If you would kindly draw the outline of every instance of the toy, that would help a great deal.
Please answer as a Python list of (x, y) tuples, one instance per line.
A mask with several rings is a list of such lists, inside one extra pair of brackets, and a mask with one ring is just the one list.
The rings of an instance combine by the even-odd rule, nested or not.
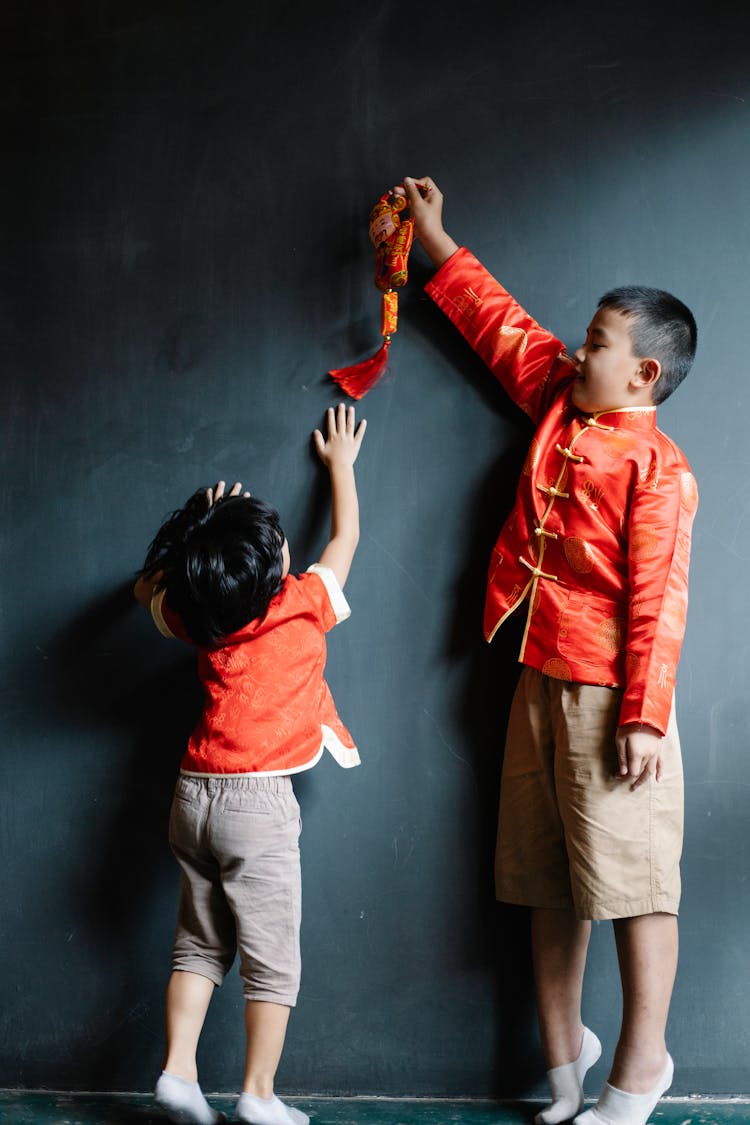
[(400, 217), (407, 206), (406, 197), (389, 192), (382, 196), (371, 211), (369, 219), (369, 237), (376, 250), (375, 284), (382, 294), (381, 334), (384, 342), (372, 357), (349, 367), (332, 370), (328, 373), (351, 398), (360, 399), (378, 380), (385, 370), (392, 336), (397, 330), (398, 318), (398, 295), (396, 290), (406, 284), (408, 259), (413, 240), (413, 219)]

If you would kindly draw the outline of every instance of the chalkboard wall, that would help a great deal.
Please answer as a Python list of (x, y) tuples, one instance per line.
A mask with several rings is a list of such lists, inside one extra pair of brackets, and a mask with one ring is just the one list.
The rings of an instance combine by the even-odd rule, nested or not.
[[(668, 1037), (678, 1067), (673, 1093), (750, 1093), (750, 1016), (748, 834), (750, 543), (747, 345), (750, 243), (750, 21), (746, 8), (728, 3), (489, 3), (215, 2), (6, 3), (0, 19), (3, 59), (2, 427), (0, 495), (2, 714), (0, 1086), (149, 1090), (161, 1063), (163, 1003), (179, 881), (165, 838), (171, 787), (199, 701), (190, 652), (161, 639), (129, 596), (133, 574), (158, 523), (199, 485), (238, 478), (280, 508), (298, 570), (313, 562), (328, 530), (327, 486), (308, 437), (338, 393), (325, 372), (369, 354), (379, 342), (379, 306), (366, 215), (381, 192), (405, 175), (431, 174), (446, 193), (445, 222), (540, 320), (575, 348), (602, 291), (635, 281), (672, 289), (693, 308), (700, 326), (699, 356), (687, 382), (660, 412), (662, 426), (686, 451), (700, 484), (688, 628), (677, 690), (688, 789), (681, 960)], [(480, 635), (484, 577), (493, 538), (508, 508), (531, 430), (423, 291), (429, 265), (416, 249), (387, 377), (360, 405), (370, 425), (358, 466), (364, 531), (347, 590), (354, 614), (329, 640), (329, 684), (363, 754), (362, 768), (342, 772), (329, 758), (295, 783), (303, 811), (303, 986), (278, 1081), (286, 1092), (533, 1096), (544, 1089), (530, 978), (525, 911), (494, 904), (491, 872), (503, 732), (517, 668), (513, 625), (488, 648)], [(242, 999), (235, 974), (215, 997), (201, 1048), (205, 1088), (236, 1091), (243, 1071)], [(595, 925), (584, 1010), (612, 1056), (620, 1006), (610, 925)]]

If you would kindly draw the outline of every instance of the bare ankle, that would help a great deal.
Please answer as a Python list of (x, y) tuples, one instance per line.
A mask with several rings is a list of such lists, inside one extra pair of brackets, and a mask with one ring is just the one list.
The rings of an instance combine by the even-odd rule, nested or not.
[(608, 1082), (617, 1089), (636, 1094), (642, 1094), (650, 1092), (663, 1072), (667, 1061), (667, 1053), (666, 1046), (662, 1044), (660, 1048), (654, 1047), (650, 1052), (640, 1049), (622, 1052), (618, 1049), (614, 1059)]
[(549, 1037), (543, 1045), (547, 1068), (550, 1069), (570, 1063), (576, 1060), (580, 1053), (583, 1040), (584, 1027), (582, 1023), (576, 1028), (561, 1028), (554, 1038)]
[(273, 1077), (258, 1076), (254, 1076), (247, 1079), (243, 1087), (243, 1092), (265, 1100), (272, 1099), (274, 1092), (274, 1084)]
[(175, 1055), (168, 1055), (163, 1066), (163, 1071), (169, 1074), (183, 1079), (188, 1082), (197, 1082), (197, 1066), (195, 1063)]

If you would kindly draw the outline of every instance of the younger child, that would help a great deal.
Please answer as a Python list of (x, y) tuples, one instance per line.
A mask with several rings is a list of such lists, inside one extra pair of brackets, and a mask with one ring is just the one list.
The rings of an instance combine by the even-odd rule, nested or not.
[[(554, 1101), (536, 1120), (543, 1125), (575, 1118), (576, 1125), (643, 1125), (672, 1080), (673, 1066), (663, 1038), (676, 968), (683, 796), (679, 741), (674, 716), (673, 684), (685, 625), (690, 534), (697, 501), (696, 484), (682, 452), (656, 426), (656, 405), (666, 399), (690, 369), (696, 346), (696, 323), (684, 304), (663, 291), (640, 287), (613, 290), (601, 299), (581, 347), (569, 358), (561, 342), (537, 324), (467, 250), (458, 247), (442, 227), (442, 195), (430, 178), (403, 181), (419, 240), (438, 271), (426, 289), (537, 427), (521, 474), (515, 506), (500, 533), (490, 564), (485, 615), (485, 639), (515, 610), (527, 619), (519, 659), (524, 665), (511, 710), (503, 768), (496, 863), (498, 899), (531, 907), (533, 959), (542, 1042)], [(581, 1021), (581, 996), (591, 919), (613, 919), (623, 994), (623, 1024), (608, 1081), (595, 1107), (583, 1113), (583, 1075), (600, 1055), (599, 1039)]]
[(274, 1079), (300, 982), (300, 819), (290, 775), (313, 767), (326, 747), (343, 768), (359, 764), (357, 749), (337, 713), (324, 678), (326, 632), (351, 614), (343, 590), (359, 537), (358, 502), (353, 468), (366, 428), (364, 420), (355, 430), (354, 408), (328, 409), (328, 435), (313, 431), (317, 453), (329, 471), (332, 497), (331, 534), (319, 561), (298, 578), (290, 574), (289, 549), (275, 510), (235, 485), (226, 496), (223, 483), (198, 492), (163, 525), (153, 541), (134, 591), (138, 601), (150, 611), (161, 633), (195, 643), (206, 702), (182, 762), (170, 818), (170, 843), (182, 870), (181, 894), (166, 1005), (167, 1052), (155, 1099), (172, 1121), (208, 1125), (221, 1119), (205, 1100), (197, 1080), (196, 1050), (211, 996), (230, 968), (238, 949), (245, 997), (246, 1063), (243, 1090), (236, 1107), (238, 1120), (256, 1125), (307, 1125), (308, 1117), (274, 1096)]

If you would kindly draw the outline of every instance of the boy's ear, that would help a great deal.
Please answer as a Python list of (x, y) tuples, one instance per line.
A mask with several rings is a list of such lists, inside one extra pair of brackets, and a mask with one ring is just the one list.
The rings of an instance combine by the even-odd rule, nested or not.
[(634, 382), (636, 386), (653, 389), (661, 375), (661, 365), (659, 361), (653, 358), (646, 358), (640, 361), (639, 368), (634, 377)]

